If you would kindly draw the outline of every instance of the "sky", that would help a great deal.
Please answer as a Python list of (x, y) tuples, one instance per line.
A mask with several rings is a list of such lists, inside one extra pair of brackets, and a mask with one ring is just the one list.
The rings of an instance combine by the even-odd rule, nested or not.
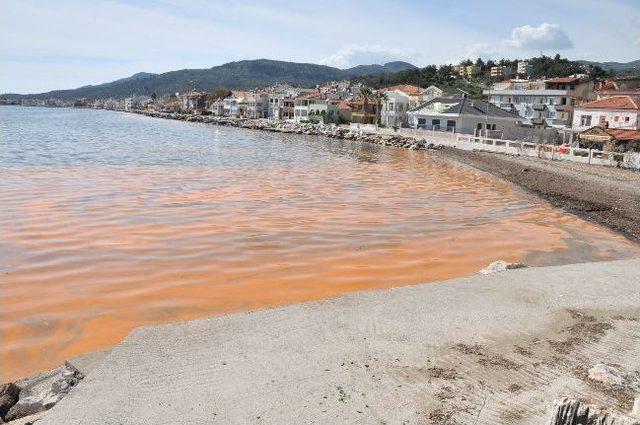
[(141, 72), (157, 73), (186, 68), (206, 68), (232, 61), (261, 58), (325, 64), (342, 68), (363, 64), (402, 60), (418, 65), (455, 63), (465, 58), (526, 58), (542, 53), (577, 59), (626, 62), (640, 59), (640, 0), (482, 0), (393, 0), (289, 1), (171, 0), (0, 0), (0, 93), (34, 93), (106, 82)]

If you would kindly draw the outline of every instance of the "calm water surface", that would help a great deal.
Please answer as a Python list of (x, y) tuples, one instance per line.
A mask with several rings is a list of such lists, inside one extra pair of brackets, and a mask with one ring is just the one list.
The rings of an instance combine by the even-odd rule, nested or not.
[(638, 247), (609, 231), (560, 212), (503, 181), (459, 165), (431, 158), (428, 152), (417, 152), (321, 138), (278, 134), (169, 121), (106, 111), (0, 107), (0, 379), (7, 380), (55, 366), (66, 358), (118, 343), (133, 327), (321, 298), (349, 291), (390, 287), (472, 274), (494, 260), (524, 261), (539, 265), (640, 256)]

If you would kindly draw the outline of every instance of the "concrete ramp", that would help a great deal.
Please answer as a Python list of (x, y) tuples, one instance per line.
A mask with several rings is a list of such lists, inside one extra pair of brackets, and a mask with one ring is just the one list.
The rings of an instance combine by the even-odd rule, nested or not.
[(566, 397), (580, 399), (622, 412), (630, 411), (628, 390), (613, 390), (590, 380), (585, 372), (595, 363), (611, 363), (631, 373), (640, 369), (640, 260), (633, 260), (517, 270), (383, 291), (351, 294), (331, 300), (134, 330), (72, 393), (44, 416), (39, 425), (109, 424), (362, 424), (495, 423), (542, 424), (548, 419), (554, 400)]

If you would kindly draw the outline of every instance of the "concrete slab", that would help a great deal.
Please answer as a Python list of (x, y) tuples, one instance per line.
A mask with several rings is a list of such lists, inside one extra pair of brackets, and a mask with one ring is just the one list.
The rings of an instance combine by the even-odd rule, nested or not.
[(615, 412), (630, 409), (626, 395), (595, 386), (582, 372), (598, 362), (611, 362), (628, 371), (640, 371), (640, 260), (633, 260), (517, 270), (385, 291), (357, 293), (330, 300), (188, 322), (137, 329), (85, 378), (81, 385), (37, 423), (44, 425), (100, 424), (274, 424), (331, 423), (384, 424), (447, 423), (544, 423), (555, 398), (572, 397), (611, 407)]

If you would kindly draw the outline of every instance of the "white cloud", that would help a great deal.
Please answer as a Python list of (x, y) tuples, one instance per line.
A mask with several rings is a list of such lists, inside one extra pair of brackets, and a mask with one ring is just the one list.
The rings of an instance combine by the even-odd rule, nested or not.
[(347, 68), (358, 65), (367, 64), (380, 64), (391, 61), (398, 60), (411, 61), (416, 58), (416, 53), (412, 51), (403, 50), (395, 48), (378, 45), (351, 45), (342, 48), (332, 55), (321, 60), (320, 64), (341, 68)]
[(574, 45), (567, 35), (558, 24), (543, 23), (536, 27), (528, 25), (514, 28), (511, 34), (511, 38), (505, 41), (506, 45), (513, 48), (530, 50), (543, 49), (568, 49), (573, 47)]

